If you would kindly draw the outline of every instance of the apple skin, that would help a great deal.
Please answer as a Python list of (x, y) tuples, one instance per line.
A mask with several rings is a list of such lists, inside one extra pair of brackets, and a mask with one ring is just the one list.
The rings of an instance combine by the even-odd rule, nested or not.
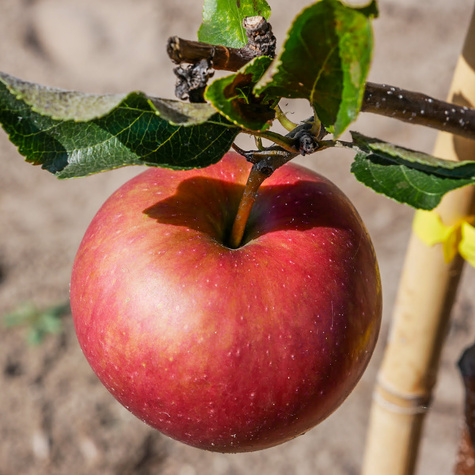
[(248, 223), (243, 246), (233, 250), (222, 243), (231, 227), (251, 165), (231, 151), (217, 164), (201, 170), (179, 171), (152, 167), (125, 184), (108, 199), (91, 222), (74, 261), (71, 285), (71, 307), (79, 343), (94, 372), (115, 398), (140, 419), (172, 438), (202, 449), (224, 452), (246, 452), (274, 446), (304, 433), (331, 414), (351, 392), (365, 370), (376, 343), (381, 317), (381, 288), (378, 267), (371, 241), (357, 212), (341, 191), (328, 180), (300, 166), (287, 164), (263, 183)]

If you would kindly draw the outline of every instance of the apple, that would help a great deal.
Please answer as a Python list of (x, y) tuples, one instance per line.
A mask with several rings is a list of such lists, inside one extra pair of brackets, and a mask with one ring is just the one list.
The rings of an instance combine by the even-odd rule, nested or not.
[(274, 446), (304, 433), (331, 414), (352, 391), (366, 367), (376, 343), (381, 317), (381, 287), (376, 257), (365, 227), (351, 203), (335, 185), (316, 173), (291, 163), (281, 167), (263, 184), (251, 213), (242, 245), (234, 250), (226, 244), (251, 165), (231, 151), (217, 164), (204, 169), (181, 171), (152, 167), (126, 183), (107, 200), (92, 221), (82, 241), (74, 263), (71, 285), (71, 305), (78, 341), (94, 372), (116, 399), (140, 419), (172, 438), (202, 449), (224, 452), (245, 452)]

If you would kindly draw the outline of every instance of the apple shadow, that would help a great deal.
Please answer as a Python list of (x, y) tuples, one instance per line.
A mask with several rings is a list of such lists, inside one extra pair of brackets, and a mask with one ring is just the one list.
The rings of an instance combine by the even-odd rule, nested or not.
[[(302, 180), (292, 184), (278, 185), (262, 185), (248, 221), (244, 241), (247, 236), (254, 238), (271, 231), (286, 230), (302, 231), (317, 227), (346, 227), (351, 225), (352, 213), (342, 212), (348, 205), (343, 193), (330, 183)], [(183, 181), (178, 187), (174, 195), (160, 201), (143, 211), (148, 216), (164, 224), (187, 227), (202, 232), (217, 232), (219, 237), (224, 238), (231, 229), (244, 188), (244, 186), (213, 178), (203, 177), (195, 177)]]

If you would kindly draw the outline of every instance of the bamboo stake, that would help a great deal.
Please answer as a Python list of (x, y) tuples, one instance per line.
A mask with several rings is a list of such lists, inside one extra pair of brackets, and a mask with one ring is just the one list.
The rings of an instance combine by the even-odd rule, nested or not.
[[(451, 308), (454, 301), (464, 262), (459, 256), (450, 263), (445, 263), (441, 246), (427, 247), (413, 234), (410, 239), (393, 314), (392, 326), (374, 393), (362, 473), (366, 475), (409, 475), (414, 473), (424, 418), (430, 404), (432, 390), (435, 384), (442, 346), (447, 332)], [(456, 68), (449, 96), (450, 102), (473, 107), (475, 103), (475, 15), (474, 11), (464, 47)], [(475, 207), (475, 187), (471, 186), (449, 193), (436, 210), (445, 224), (450, 225), (473, 212)], [(475, 159), (475, 142), (440, 131), (434, 150), (434, 155), (453, 160)]]

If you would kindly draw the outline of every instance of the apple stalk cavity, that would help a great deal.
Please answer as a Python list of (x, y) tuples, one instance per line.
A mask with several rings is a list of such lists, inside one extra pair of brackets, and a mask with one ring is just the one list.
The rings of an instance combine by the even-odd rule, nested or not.
[(107, 200), (92, 221), (82, 241), (74, 263), (71, 284), (71, 306), (78, 340), (91, 367), (111, 394), (137, 417), (170, 437), (199, 448), (223, 452), (246, 452), (274, 446), (304, 433), (330, 415), (352, 391), (367, 366), (376, 343), (381, 317), (381, 284), (375, 254), (364, 225), (351, 203), (335, 185), (316, 173), (292, 164), (284, 165), (262, 184), (248, 220), (241, 245), (236, 250), (225, 245), (252, 165), (231, 151), (217, 164), (204, 169), (187, 171), (151, 168), (126, 183)]

